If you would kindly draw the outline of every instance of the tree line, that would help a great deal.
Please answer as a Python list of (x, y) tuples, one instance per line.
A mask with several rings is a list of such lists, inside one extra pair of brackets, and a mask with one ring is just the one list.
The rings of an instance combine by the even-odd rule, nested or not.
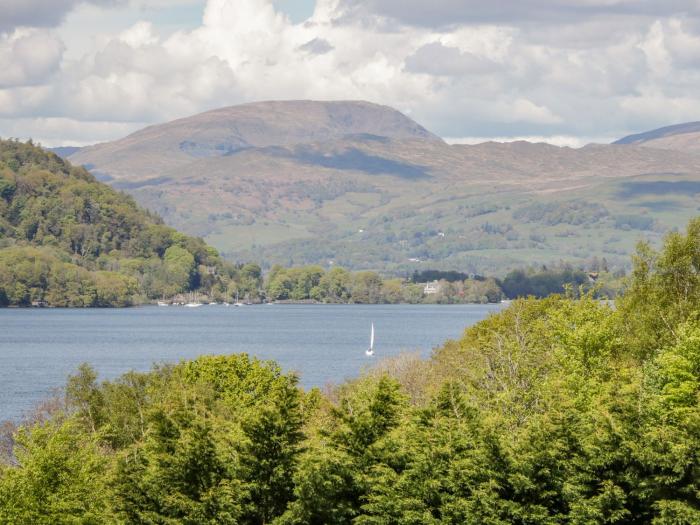
[(504, 297), (495, 279), (470, 279), (452, 282), (440, 280), (435, 293), (425, 293), (425, 283), (402, 278), (385, 278), (376, 272), (370, 271), (352, 272), (338, 266), (326, 271), (320, 265), (293, 268), (273, 267), (265, 278), (265, 295), (268, 300), (279, 301), (302, 301), (309, 300), (326, 303), (362, 303), (366, 304), (393, 303), (479, 303), (498, 302)]
[(100, 381), (87, 364), (69, 378), (64, 393), (16, 427), (7, 427), (0, 442), (0, 523), (21, 524), (89, 523), (292, 524), (613, 524), (694, 525), (700, 521), (700, 222), (694, 219), (685, 234), (670, 233), (661, 252), (640, 244), (625, 289), (614, 308), (588, 294), (521, 299), (467, 330), (459, 340), (448, 342), (426, 360), (409, 354), (386, 360), (356, 379), (324, 391), (299, 389), (294, 373), (284, 373), (277, 365), (241, 355), (207, 356), (175, 365), (158, 365), (150, 373), (128, 373), (113, 381)]
[[(621, 290), (623, 273), (612, 273), (598, 266), (595, 272), (573, 268), (565, 263), (551, 267), (517, 269), (510, 272), (502, 279), (468, 274), (455, 271), (427, 270), (413, 273), (410, 278), (385, 278), (376, 272), (368, 271), (352, 272), (340, 267), (335, 267), (327, 270), (317, 265), (289, 268), (275, 266), (265, 275), (263, 295), (266, 299), (272, 301), (314, 301), (328, 303), (434, 303), (445, 304), (468, 303), (495, 303), (505, 299), (514, 299), (531, 296), (541, 298), (551, 295), (564, 293), (568, 287), (576, 291), (593, 291), (597, 297), (612, 298)], [(425, 284), (433, 281), (436, 285), (426, 293)]]

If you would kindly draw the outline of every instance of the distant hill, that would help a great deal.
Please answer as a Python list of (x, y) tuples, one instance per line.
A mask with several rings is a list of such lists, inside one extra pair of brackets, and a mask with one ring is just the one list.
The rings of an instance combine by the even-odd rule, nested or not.
[(67, 146), (63, 147), (46, 148), (53, 153), (54, 153), (60, 157), (65, 159), (74, 154), (75, 154), (81, 150), (81, 147)]
[(267, 264), (338, 264), (354, 269), (371, 268), (404, 275), (427, 268), (493, 275), (527, 264), (540, 265), (562, 260), (585, 262), (593, 257), (604, 258), (612, 265), (627, 265), (628, 255), (640, 238), (657, 242), (669, 228), (682, 227), (698, 210), (694, 195), (700, 191), (700, 158), (692, 152), (643, 147), (634, 144), (592, 145), (577, 149), (525, 142), (449, 145), (406, 116), (390, 108), (364, 102), (287, 101), (247, 104), (213, 111), (147, 128), (117, 141), (84, 148), (69, 158), (88, 167), (98, 178), (133, 195), (139, 203), (161, 215), (168, 224), (205, 239), (232, 259), (259, 260)]
[(30, 144), (0, 140), (0, 306), (37, 304), (56, 306), (122, 306), (199, 289), (211, 295), (225, 294), (229, 285), (236, 277), (236, 269), (225, 263), (214, 250), (199, 239), (186, 236), (163, 224), (160, 218), (137, 206), (132, 198), (97, 181), (86, 170), (74, 166), (52, 153)]
[(636, 134), (630, 135), (618, 140), (613, 144), (630, 144), (688, 152), (700, 153), (700, 122), (689, 122), (660, 128), (653, 130)]
[(334, 141), (349, 138), (372, 140), (413, 138), (434, 142), (443, 142), (439, 138), (394, 109), (365, 102), (339, 102), (286, 101), (252, 103), (218, 109), (168, 123), (149, 127), (114, 142), (84, 148), (70, 157), (75, 162), (89, 165), (115, 178), (129, 177), (132, 171), (142, 174), (158, 175), (167, 170), (201, 159), (231, 156), (252, 149)]

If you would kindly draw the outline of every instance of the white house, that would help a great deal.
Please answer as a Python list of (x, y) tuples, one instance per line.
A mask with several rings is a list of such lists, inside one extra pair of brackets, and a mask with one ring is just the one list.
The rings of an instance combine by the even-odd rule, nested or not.
[(439, 280), (435, 280), (431, 282), (427, 282), (424, 287), (424, 294), (429, 295), (438, 293), (440, 290), (440, 283), (437, 281)]

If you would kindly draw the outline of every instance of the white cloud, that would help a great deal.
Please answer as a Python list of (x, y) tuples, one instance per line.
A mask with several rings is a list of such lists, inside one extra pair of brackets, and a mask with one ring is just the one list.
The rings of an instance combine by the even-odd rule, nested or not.
[(153, 25), (151, 23), (144, 21), (140, 21), (122, 33), (119, 38), (123, 42), (134, 48), (142, 47), (157, 44), (159, 38), (154, 33)]
[(530, 100), (523, 98), (517, 98), (508, 109), (509, 120), (516, 122), (528, 122), (544, 124), (557, 124), (563, 122), (563, 118), (553, 112), (545, 106), (536, 104)]
[(56, 37), (47, 31), (43, 30), (17, 29), (10, 35), (0, 36), (0, 88), (38, 84), (43, 82), (58, 69), (64, 48), (63, 43)]
[[(61, 118), (22, 118), (6, 119), (0, 118), (0, 138), (14, 138), (37, 137), (37, 141), (46, 147), (69, 146), (84, 146), (112, 139), (116, 133), (120, 136), (125, 136), (133, 130), (135, 123), (95, 122), (88, 122), (75, 119)], [(136, 125), (147, 126), (146, 121)]]
[(334, 48), (327, 40), (316, 37), (302, 45), (298, 49), (307, 53), (320, 55), (325, 54), (333, 50)]
[[(207, 0), (200, 24), (191, 29), (165, 31), (151, 15), (168, 3), (163, 0), (131, 0), (130, 7), (99, 9), (96, 5), (120, 4), (106, 0), (79, 8), (68, 19), (67, 26), (54, 31), (21, 29), (0, 38), (0, 118), (0, 136), (19, 130), (40, 140), (55, 140), (55, 132), (45, 122), (85, 122), (83, 137), (78, 137), (80, 127), (68, 127), (66, 140), (83, 143), (118, 137), (145, 124), (163, 121), (226, 105), (262, 99), (365, 99), (397, 107), (440, 135), (458, 137), (545, 137), (563, 144), (571, 137), (609, 137), (613, 132), (639, 131), (678, 120), (700, 120), (700, 30), (693, 1), (671, 0), (663, 5), (643, 0), (546, 0), (495, 2), (436, 0), (428, 3), (416, 0), (318, 0), (313, 16), (302, 23), (294, 23), (268, 0)], [(71, 37), (77, 27), (94, 28), (78, 40)], [(64, 14), (79, 2), (60, 0)], [(182, 5), (195, 5), (203, 0), (175, 0)], [(518, 18), (525, 5), (531, 9), (527, 16)], [(23, 125), (12, 128), (10, 119), (17, 119)], [(35, 25), (47, 25), (49, 20), (41, 17)]]
[(591, 137), (564, 135), (551, 135), (547, 136), (539, 135), (524, 135), (520, 136), (507, 136), (485, 137), (481, 136), (461, 137), (446, 137), (445, 141), (450, 144), (464, 144), (473, 145), (488, 142), (494, 142), (505, 143), (519, 141), (526, 141), (534, 143), (545, 143), (563, 147), (579, 148), (589, 144), (605, 144), (610, 143), (621, 137), (617, 135), (607, 136), (595, 136)]
[(463, 51), (456, 47), (445, 46), (440, 42), (431, 42), (421, 47), (413, 54), (406, 58), (405, 62), (407, 71), (439, 76), (458, 76), (470, 74), (483, 74), (494, 73), (501, 66), (497, 63), (468, 51)]

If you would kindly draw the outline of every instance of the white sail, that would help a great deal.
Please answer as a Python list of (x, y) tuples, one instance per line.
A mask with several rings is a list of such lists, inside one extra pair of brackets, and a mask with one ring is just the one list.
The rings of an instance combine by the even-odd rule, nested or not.
[(373, 356), (374, 352), (373, 348), (374, 346), (374, 325), (372, 322), (371, 326), (370, 345), (368, 350), (364, 353), (368, 356)]

